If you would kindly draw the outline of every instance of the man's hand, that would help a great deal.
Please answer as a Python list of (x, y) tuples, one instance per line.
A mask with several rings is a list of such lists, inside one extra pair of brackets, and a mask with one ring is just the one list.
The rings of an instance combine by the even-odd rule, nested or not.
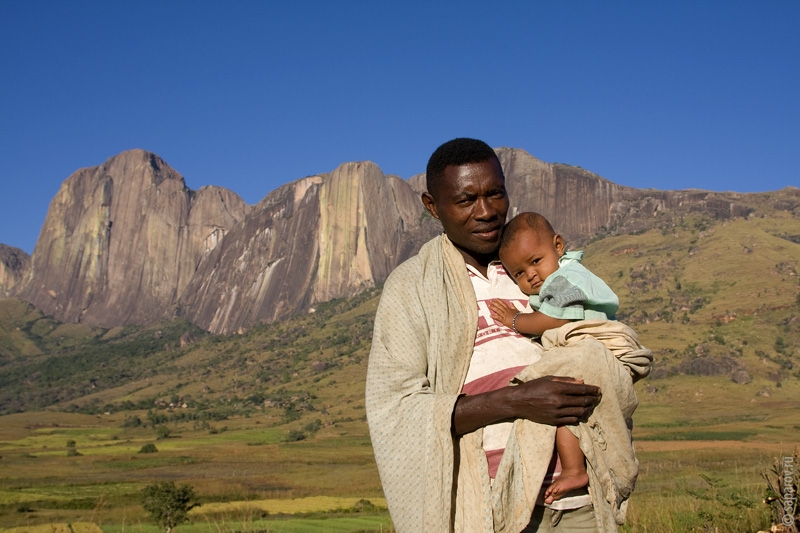
[(488, 305), (492, 319), (497, 321), (509, 328), (512, 328), (513, 318), (519, 311), (508, 303), (500, 299), (493, 299), (489, 301)]
[(515, 418), (524, 418), (538, 423), (550, 425), (568, 425), (575, 424), (589, 415), (600, 400), (601, 394), (599, 387), (584, 384), (582, 380), (559, 376), (547, 376), (507, 388), (510, 401), (517, 415)]
[(471, 396), (462, 396), (457, 400), (453, 415), (453, 430), (456, 435), (462, 435), (493, 423), (521, 418), (548, 425), (566, 425), (575, 424), (589, 415), (601, 398), (600, 388), (568, 377), (546, 376), (525, 383)]

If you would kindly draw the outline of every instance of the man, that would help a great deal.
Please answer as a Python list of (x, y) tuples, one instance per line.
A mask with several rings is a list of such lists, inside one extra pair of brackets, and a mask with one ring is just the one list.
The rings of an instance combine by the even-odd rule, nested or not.
[[(504, 386), (518, 370), (538, 360), (542, 348), (490, 319), (485, 301), (494, 297), (526, 303), (527, 299), (505, 275), (499, 263), (494, 263), (509, 205), (502, 168), (494, 151), (485, 143), (472, 139), (454, 139), (436, 149), (427, 167), (427, 191), (421, 197), (427, 211), (442, 223), (443, 234), (424, 245), (419, 254), (399, 266), (387, 280), (377, 313), (367, 379), (366, 408), (378, 470), (397, 532), (478, 531), (518, 531), (544, 523), (545, 527), (561, 525), (564, 531), (579, 529), (566, 523), (581, 522), (590, 530), (596, 529), (589, 497), (585, 494), (563, 500), (560, 510), (533, 509), (552, 454), (552, 435), (548, 447), (543, 440), (535, 451), (539, 459), (530, 463), (520, 459), (515, 443), (522, 433), (512, 433), (509, 422), (522, 419), (552, 426), (574, 424), (589, 414), (600, 398), (600, 388), (567, 378), (543, 377), (513, 386)], [(503, 461), (506, 439), (516, 455)], [(497, 389), (497, 379), (505, 380)]]

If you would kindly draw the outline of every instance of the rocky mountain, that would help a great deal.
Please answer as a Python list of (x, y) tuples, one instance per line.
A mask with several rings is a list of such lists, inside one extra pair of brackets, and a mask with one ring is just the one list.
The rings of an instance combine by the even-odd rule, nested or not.
[(2, 244), (0, 244), (0, 298), (7, 298), (12, 294), (27, 270), (30, 259), (29, 255), (20, 249)]
[[(147, 324), (174, 313), (215, 334), (237, 332), (259, 322), (269, 322), (307, 311), (320, 302), (353, 295), (383, 282), (393, 268), (441, 230), (437, 222), (424, 212), (418, 195), (424, 188), (424, 174), (405, 180), (384, 174), (373, 162), (344, 163), (332, 172), (304, 178), (273, 190), (258, 204), (249, 208), (235, 193), (213, 186), (194, 191), (187, 188), (182, 177), (157, 155), (135, 149), (112, 158), (100, 166), (79, 170), (67, 179), (52, 202), (29, 266), (17, 269), (25, 274), (21, 281), (0, 270), (0, 287), (59, 320), (108, 327), (125, 324)], [(506, 175), (512, 215), (527, 209), (542, 212), (574, 247), (600, 234), (636, 233), (664, 219), (695, 210), (713, 213), (716, 218), (746, 217), (751, 210), (742, 194), (699, 191), (667, 191), (643, 190), (620, 186), (578, 167), (546, 163), (519, 149), (501, 148), (497, 151)]]
[[(579, 245), (600, 234), (620, 234), (637, 232), (651, 226), (655, 217), (667, 218), (693, 211), (712, 213), (718, 219), (747, 216), (752, 209), (742, 199), (748, 195), (695, 190), (683, 191), (663, 191), (652, 189), (638, 189), (619, 185), (579, 167), (544, 162), (519, 149), (498, 147), (497, 153), (505, 173), (510, 202), (509, 218), (523, 211), (536, 211), (547, 217), (557, 231), (565, 237), (569, 246)], [(421, 174), (411, 178), (408, 183), (418, 192), (425, 191), (425, 175)]]
[(345, 163), (329, 174), (309, 177), (283, 186), (267, 195), (242, 223), (233, 228), (219, 247), (205, 258), (180, 300), (180, 314), (192, 322), (212, 332), (232, 332), (256, 323), (287, 317), (316, 304), (333, 298), (351, 296), (384, 280), (395, 266), (415, 252), (421, 244), (420, 235), (434, 235), (433, 223), (421, 224), (422, 205), (409, 186), (397, 177), (384, 175), (374, 163)]
[(230, 228), (245, 217), (250, 208), (235, 194), (219, 187), (207, 187), (195, 192), (186, 187), (183, 177), (156, 155), (140, 150), (132, 150), (113, 157), (98, 167), (79, 169), (65, 181), (51, 203), (28, 269), (14, 294), (61, 321), (85, 323), (104, 327), (152, 322), (167, 313), (189, 282), (200, 260), (219, 243)]

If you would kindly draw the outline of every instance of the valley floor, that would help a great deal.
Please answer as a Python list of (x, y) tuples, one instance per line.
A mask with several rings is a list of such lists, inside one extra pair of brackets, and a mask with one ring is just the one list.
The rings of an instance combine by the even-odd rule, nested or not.
[[(203, 504), (190, 512), (190, 522), (176, 531), (390, 531), (391, 523), (385, 507), (364, 419), (348, 420), (310, 429), (301, 437), (266, 412), (226, 420), (204, 426), (191, 422), (170, 423), (168, 436), (145, 424), (130, 428), (131, 413), (96, 415), (43, 411), (0, 416), (0, 527), (0, 531), (59, 531), (57, 524), (71, 525), (72, 531), (139, 532), (159, 531), (140, 505), (142, 488), (165, 479), (193, 486)], [(726, 378), (683, 376), (637, 384), (641, 404), (635, 415), (634, 435), (641, 474), (628, 509), (628, 522), (622, 531), (705, 531), (712, 526), (722, 531), (753, 532), (769, 528), (771, 507), (763, 503), (767, 489), (762, 475), (779, 458), (791, 455), (800, 443), (800, 384), (790, 379), (764, 396), (764, 383), (737, 385)], [(157, 452), (141, 453), (146, 445), (153, 445)], [(311, 427), (301, 419), (298, 428)]]

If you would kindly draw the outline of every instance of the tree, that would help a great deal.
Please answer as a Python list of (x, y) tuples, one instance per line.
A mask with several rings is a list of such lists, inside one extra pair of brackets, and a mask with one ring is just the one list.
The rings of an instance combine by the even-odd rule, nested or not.
[(167, 533), (171, 532), (173, 528), (187, 520), (188, 511), (200, 505), (196, 500), (196, 495), (192, 487), (188, 485), (182, 485), (176, 486), (174, 482), (162, 482), (149, 485), (143, 489), (142, 498), (142, 504), (145, 510), (150, 513), (153, 519), (158, 523), (167, 528)]
[(162, 425), (156, 427), (157, 435), (157, 439), (161, 440), (166, 439), (168, 438), (171, 433), (171, 432), (166, 426)]

